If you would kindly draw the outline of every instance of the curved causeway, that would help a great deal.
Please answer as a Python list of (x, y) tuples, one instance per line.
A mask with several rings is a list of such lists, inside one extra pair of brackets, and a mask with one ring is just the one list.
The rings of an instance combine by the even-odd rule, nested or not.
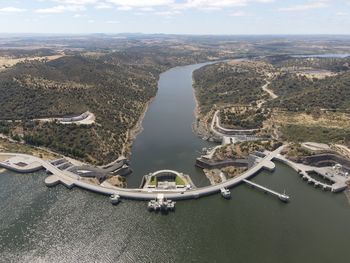
[[(99, 185), (93, 185), (80, 180), (80, 177), (68, 171), (62, 171), (48, 162), (36, 157), (24, 154), (0, 153), (0, 156), (7, 156), (15, 158), (22, 158), (30, 161), (29, 164), (33, 163), (40, 164), (40, 166), (44, 168), (52, 174), (45, 179), (46, 186), (54, 186), (60, 183), (69, 188), (75, 186), (98, 193), (106, 195), (112, 195), (114, 194), (127, 199), (142, 200), (152, 200), (157, 198), (158, 194), (163, 194), (165, 198), (169, 199), (178, 200), (192, 199), (217, 193), (223, 188), (231, 188), (243, 182), (263, 169), (266, 169), (270, 171), (274, 170), (275, 166), (272, 160), (279, 154), (283, 147), (281, 147), (266, 156), (263, 160), (241, 175), (237, 177), (216, 185), (192, 189), (184, 191), (160, 190), (155, 190), (151, 191), (138, 188), (122, 188)], [(0, 166), (5, 167), (10, 170), (17, 171), (16, 168), (12, 168), (11, 165), (5, 165), (0, 162)], [(26, 172), (24, 168), (21, 172)]]

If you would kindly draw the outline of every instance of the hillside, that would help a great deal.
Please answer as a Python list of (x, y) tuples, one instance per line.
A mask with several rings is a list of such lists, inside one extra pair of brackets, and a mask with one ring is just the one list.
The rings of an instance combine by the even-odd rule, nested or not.
[(245, 105), (254, 103), (264, 95), (261, 87), (265, 82), (265, 73), (268, 68), (267, 64), (247, 61), (239, 62), (234, 61), (229, 63), (220, 63), (206, 66), (195, 71), (193, 76), (195, 82), (194, 86), (199, 104), (200, 110), (202, 114), (208, 113), (214, 105), (225, 105), (238, 104)]
[[(33, 145), (47, 147), (55, 151), (96, 164), (107, 163), (115, 159), (121, 154), (128, 154), (129, 132), (136, 124), (150, 99), (155, 96), (157, 89), (157, 82), (160, 73), (171, 67), (206, 60), (211, 56), (212, 52), (196, 54), (196, 52), (171, 48), (141, 48), (133, 47), (122, 51), (98, 54), (93, 56), (82, 52), (78, 54), (66, 56), (50, 61), (28, 61), (22, 62), (0, 73), (0, 108), (2, 121), (0, 128), (9, 135)], [(68, 116), (80, 114), (88, 110), (96, 115), (96, 124), (89, 126), (81, 126), (33, 121), (38, 118)], [(20, 120), (22, 121), (9, 123), (4, 120)]]

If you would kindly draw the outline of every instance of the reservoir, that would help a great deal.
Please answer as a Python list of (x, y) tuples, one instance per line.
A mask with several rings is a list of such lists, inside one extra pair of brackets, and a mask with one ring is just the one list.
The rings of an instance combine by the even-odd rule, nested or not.
[[(166, 215), (147, 212), (147, 202), (123, 200), (118, 206), (112, 206), (107, 197), (76, 188), (69, 190), (62, 186), (47, 188), (44, 183), (45, 172), (23, 175), (1, 170), (0, 178), (0, 262), (192, 262), (281, 263), (309, 262), (307, 263), (347, 262), (350, 237), (350, 206), (344, 194), (335, 194), (316, 189), (306, 183), (291, 169), (279, 163), (273, 173), (262, 172), (252, 180), (280, 192), (286, 191), (291, 197), (290, 203), (285, 204), (270, 196), (243, 185), (232, 189), (232, 200), (225, 200), (219, 194), (194, 200), (176, 202), (176, 212)], [(192, 87), (192, 71), (204, 65), (200, 64), (174, 68), (162, 74), (159, 81), (159, 89), (156, 97), (150, 106), (143, 121), (143, 132), (139, 134), (133, 145), (131, 163), (134, 173), (127, 178), (129, 187), (139, 186), (143, 175), (161, 169), (172, 169), (189, 174), (197, 186), (209, 185), (201, 170), (194, 167), (195, 159), (202, 148), (211, 145), (193, 134), (192, 125), (195, 120), (193, 112), (195, 105)]]

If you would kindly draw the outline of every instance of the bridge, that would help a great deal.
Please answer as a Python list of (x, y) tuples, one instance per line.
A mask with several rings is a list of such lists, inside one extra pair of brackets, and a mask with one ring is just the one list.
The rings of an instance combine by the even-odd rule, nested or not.
[[(116, 187), (106, 184), (96, 185), (88, 183), (85, 181), (81, 180), (80, 176), (68, 171), (62, 171), (48, 162), (33, 156), (24, 154), (4, 153), (0, 153), (0, 156), (15, 157), (20, 157), (26, 159), (32, 163), (34, 162), (38, 164), (38, 167), (43, 167), (52, 174), (45, 179), (46, 186), (53, 186), (61, 183), (69, 188), (75, 186), (98, 193), (106, 195), (118, 195), (123, 198), (137, 200), (152, 200), (156, 199), (158, 194), (162, 193), (166, 199), (179, 200), (193, 199), (214, 194), (219, 193), (221, 188), (231, 188), (242, 183), (244, 179), (250, 178), (263, 169), (273, 171), (275, 167), (274, 163), (271, 161), (282, 151), (283, 147), (282, 145), (281, 147), (266, 155), (261, 161), (239, 176), (218, 184), (205, 187), (179, 191), (166, 190), (158, 191), (160, 190), (154, 191), (150, 189), (130, 188), (122, 188)], [(0, 162), (0, 166), (8, 169), (17, 171), (15, 165), (5, 161), (6, 162)], [(25, 172), (25, 167), (23, 167), (21, 172)]]

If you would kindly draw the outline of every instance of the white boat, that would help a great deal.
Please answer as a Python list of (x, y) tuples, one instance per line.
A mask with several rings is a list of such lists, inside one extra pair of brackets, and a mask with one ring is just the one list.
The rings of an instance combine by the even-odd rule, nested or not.
[(221, 191), (221, 195), (226, 199), (230, 199), (231, 198), (231, 194), (230, 190), (225, 188), (221, 188), (220, 191)]
[(118, 204), (120, 201), (120, 196), (116, 194), (112, 194), (110, 197), (111, 203), (114, 205)]

